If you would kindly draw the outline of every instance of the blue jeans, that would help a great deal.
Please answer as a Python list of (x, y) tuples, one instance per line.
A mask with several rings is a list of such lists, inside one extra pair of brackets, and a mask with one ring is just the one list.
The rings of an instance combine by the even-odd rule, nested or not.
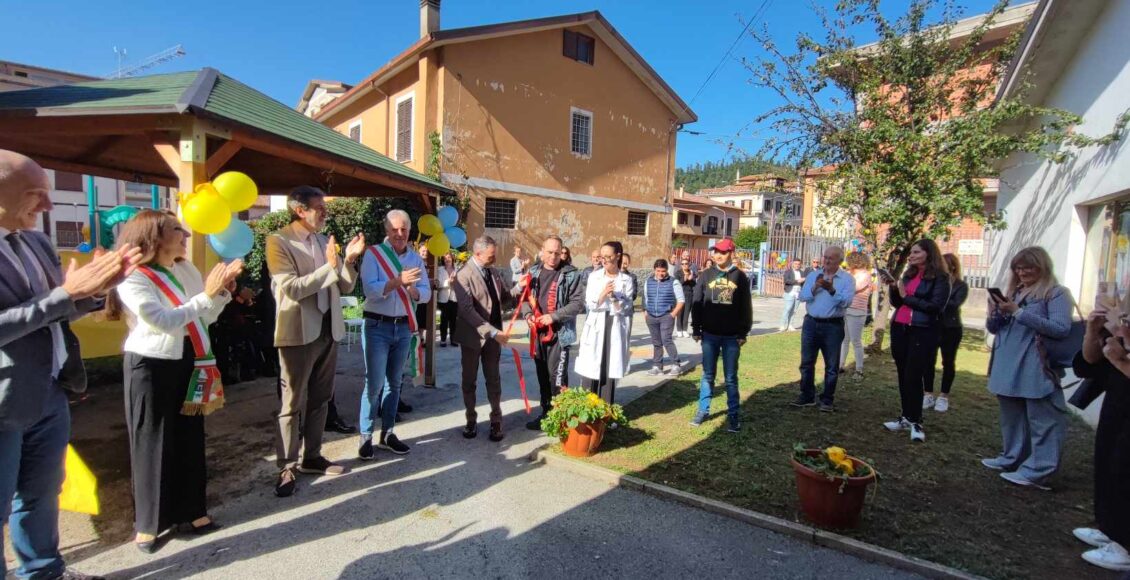
[(365, 392), (361, 399), (359, 429), (363, 438), (371, 438), (377, 418), (381, 419), (381, 431), (387, 433), (393, 432), (399, 400), (403, 369), (409, 354), (411, 334), (407, 323), (394, 323), (365, 318), (362, 336), (362, 345), (365, 356), (366, 375)]
[(820, 398), (821, 402), (831, 405), (833, 403), (841, 361), (841, 347), (845, 337), (844, 319), (818, 320), (806, 315), (802, 326), (801, 349), (801, 400), (812, 402), (815, 398), (815, 364), (818, 355), (822, 354), (825, 366), (824, 389)]
[(721, 354), (723, 365), (728, 407), (728, 416), (732, 421), (738, 418), (740, 402), (737, 373), (740, 350), (737, 336), (721, 336), (704, 333), (702, 339), (702, 362), (703, 370), (699, 398), (699, 415), (704, 416), (708, 414), (712, 396), (712, 388), (716, 374), (719, 354)]
[[(58, 498), (64, 477), (65, 453), (70, 434), (70, 416), (67, 397), (61, 388), (51, 386), (53, 391), (46, 401), (42, 415), (37, 422), (22, 431), (0, 431), (0, 522), (7, 517), (13, 546), (20, 564), (16, 574), (21, 578), (55, 578), (63, 573), (65, 566), (58, 548)], [(6, 573), (4, 562), (0, 558), (0, 578)], [(0, 552), (4, 548), (0, 534)]]
[(780, 324), (780, 327), (785, 328), (792, 328), (792, 321), (798, 301), (798, 295), (791, 292), (787, 292), (783, 295), (784, 303), (784, 307)]

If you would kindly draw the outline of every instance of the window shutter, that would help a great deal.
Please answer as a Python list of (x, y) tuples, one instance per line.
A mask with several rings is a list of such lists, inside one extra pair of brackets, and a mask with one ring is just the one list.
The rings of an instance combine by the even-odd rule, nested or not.
[(569, 30), (563, 30), (563, 56), (575, 59), (577, 58), (577, 33)]
[(400, 102), (397, 106), (397, 111), (396, 160), (399, 162), (406, 162), (412, 160), (412, 123), (413, 103), (414, 99), (410, 98)]
[(577, 55), (576, 60), (584, 62), (590, 65), (594, 65), (595, 40), (594, 38), (579, 34), (577, 34), (577, 47), (576, 51)]

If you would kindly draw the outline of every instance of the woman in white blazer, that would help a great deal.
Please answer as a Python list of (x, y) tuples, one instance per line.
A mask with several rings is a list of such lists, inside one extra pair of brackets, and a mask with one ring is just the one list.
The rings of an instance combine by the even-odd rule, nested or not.
[(457, 323), (457, 305), (455, 293), (453, 287), (457, 270), (454, 261), (454, 256), (450, 252), (443, 255), (440, 265), (437, 269), (436, 274), (437, 303), (441, 317), (439, 330), (441, 339), (439, 347), (447, 347), (449, 333), (454, 346), (455, 327)]
[(125, 311), (129, 333), (124, 345), (124, 391), (131, 455), (131, 470), (135, 509), (135, 543), (145, 554), (155, 552), (157, 535), (182, 523), (199, 535), (219, 528), (207, 513), (203, 415), (223, 405), (223, 389), (211, 350), (207, 329), (230, 300), (235, 279), (242, 272), (242, 261), (216, 265), (205, 281), (197, 269), (185, 259), (189, 232), (168, 212), (144, 210), (125, 224), (117, 244), (131, 244), (143, 253), (139, 266), (117, 289), (109, 308), (112, 316)]
[(586, 378), (585, 386), (602, 397), (606, 402), (613, 403), (616, 382), (627, 374), (629, 365), (629, 341), (632, 307), (631, 297), (634, 291), (631, 277), (620, 270), (623, 253), (621, 242), (612, 241), (603, 245), (600, 250), (603, 268), (594, 271), (589, 275), (586, 288), (586, 305), (588, 312), (581, 335), (575, 372)]

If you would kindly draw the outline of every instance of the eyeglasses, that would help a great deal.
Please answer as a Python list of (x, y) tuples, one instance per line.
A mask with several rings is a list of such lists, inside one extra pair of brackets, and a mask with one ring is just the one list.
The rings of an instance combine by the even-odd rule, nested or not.
[(1012, 268), (1016, 272), (1024, 271), (1027, 272), (1033, 272), (1041, 270), (1038, 266), (1032, 265), (1018, 265)]

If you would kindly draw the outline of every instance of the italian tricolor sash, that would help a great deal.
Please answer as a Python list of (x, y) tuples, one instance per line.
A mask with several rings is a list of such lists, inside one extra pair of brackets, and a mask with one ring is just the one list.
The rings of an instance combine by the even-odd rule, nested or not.
[[(409, 359), (407, 367), (409, 376), (416, 377), (424, 374), (424, 359), (418, 324), (415, 313), (417, 302), (411, 299), (406, 289), (402, 286), (396, 289), (396, 294), (407, 312), (407, 318), (410, 330), (413, 334), (410, 343)], [(378, 265), (389, 279), (399, 277), (403, 268), (393, 248), (387, 242), (371, 246), (368, 249), (375, 259)]]
[[(199, 319), (193, 319), (187, 326), (187, 332), (194, 349), (195, 357), (194, 369), (190, 380), (187, 394), (180, 413), (186, 415), (207, 415), (224, 405), (224, 395), (221, 375), (211, 350), (211, 345), (206, 323)], [(144, 275), (161, 291), (174, 307), (179, 307), (186, 303), (188, 299), (183, 286), (170, 271), (160, 266), (151, 265), (138, 267), (137, 271)]]

